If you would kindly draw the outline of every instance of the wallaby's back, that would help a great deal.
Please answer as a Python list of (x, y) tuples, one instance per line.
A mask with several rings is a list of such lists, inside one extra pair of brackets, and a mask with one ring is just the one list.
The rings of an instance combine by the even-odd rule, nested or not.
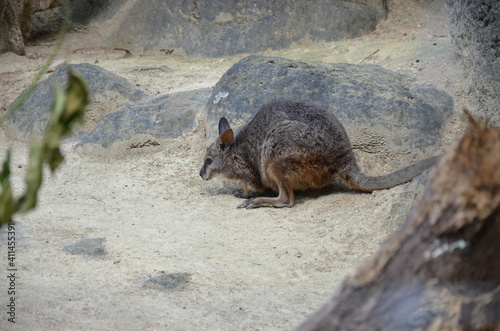
[[(255, 116), (239, 133), (235, 139), (234, 144), (250, 149), (256, 162), (256, 167), (260, 167), (261, 155), (264, 148), (274, 147), (274, 151), (280, 154), (289, 153), (296, 154), (296, 147), (318, 150), (333, 156), (332, 162), (336, 160), (341, 163), (345, 156), (352, 156), (351, 144), (343, 126), (334, 115), (314, 105), (298, 101), (284, 100), (277, 100), (263, 106)], [(292, 122), (288, 131), (283, 122), (288, 123)], [(277, 128), (280, 128), (281, 137), (276, 135)], [(286, 144), (292, 142), (292, 147)], [(343, 162), (351, 162), (350, 159)]]

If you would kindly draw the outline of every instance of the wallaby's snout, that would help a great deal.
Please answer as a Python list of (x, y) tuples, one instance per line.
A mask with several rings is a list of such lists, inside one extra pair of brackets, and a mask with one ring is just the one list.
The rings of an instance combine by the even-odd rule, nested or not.
[(212, 161), (212, 159), (208, 158), (206, 158), (204, 162), (203, 166), (199, 173), (200, 177), (204, 180), (209, 180), (210, 178), (210, 176), (208, 174), (207, 168), (211, 165)]

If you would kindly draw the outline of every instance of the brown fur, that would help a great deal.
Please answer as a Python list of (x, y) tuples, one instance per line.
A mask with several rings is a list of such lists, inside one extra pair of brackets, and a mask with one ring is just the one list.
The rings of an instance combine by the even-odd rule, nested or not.
[(277, 198), (259, 197), (247, 200), (237, 207), (241, 208), (252, 208), (268, 206), (277, 207), (291, 207), (294, 203), (294, 189), (322, 188), (330, 183), (333, 176), (338, 175), (351, 187), (365, 191), (388, 188), (408, 181), (436, 162), (437, 157), (424, 160), (387, 175), (376, 177), (368, 177), (361, 173), (355, 159), (349, 139), (342, 125), (334, 115), (313, 105), (297, 101), (279, 100), (265, 105), (245, 127), (235, 136), (226, 119), (222, 117), (219, 123), (219, 138), (208, 148), (200, 175), (205, 180), (211, 179), (214, 175), (221, 175), (241, 182), (244, 190), (242, 196), (249, 199), (253, 192), (260, 193), (267, 188), (280, 192)]

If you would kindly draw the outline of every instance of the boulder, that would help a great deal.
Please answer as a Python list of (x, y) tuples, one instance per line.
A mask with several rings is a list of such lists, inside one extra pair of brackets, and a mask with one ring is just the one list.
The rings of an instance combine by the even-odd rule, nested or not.
[[(145, 138), (162, 139), (175, 138), (185, 133), (193, 131), (198, 125), (196, 118), (212, 93), (212, 89), (201, 89), (192, 91), (175, 93), (154, 97), (133, 85), (125, 79), (98, 66), (85, 64), (71, 65), (57, 68), (55, 72), (45, 80), (39, 83), (22, 106), (12, 116), (7, 125), (7, 132), (12, 136), (22, 139), (32, 136), (41, 136), (46, 128), (50, 114), (50, 110), (54, 97), (54, 90), (57, 85), (64, 87), (67, 82), (67, 72), (69, 68), (80, 74), (88, 84), (91, 96), (91, 102), (86, 111), (85, 118), (87, 125), (76, 129), (73, 139), (81, 140), (76, 145), (82, 152), (93, 150), (96, 146), (107, 148), (115, 142), (127, 143), (131, 139), (136, 137)], [(156, 141), (150, 143), (155, 145)], [(109, 151), (103, 153), (108, 155)]]
[(476, 101), (479, 107), (472, 107), (476, 115), (488, 119), (492, 125), (500, 126), (500, 44), (499, 40), (500, 32), (500, 2), (496, 0), (480, 0), (476, 1), (460, 0), (445, 0), (450, 20), (450, 29), (453, 43), (468, 76), (468, 83), (475, 96)]
[(88, 145), (92, 146), (97, 145), (101, 147), (108, 147), (115, 142), (126, 141), (136, 136), (148, 137), (161, 139), (178, 137), (184, 133), (192, 132), (197, 127), (197, 122), (196, 118), (200, 111), (205, 105), (213, 89), (200, 89), (198, 90), (168, 94), (157, 97), (140, 104), (126, 106), (122, 109), (116, 112), (104, 116), (92, 132), (76, 145), (76, 148), (83, 148)]
[[(89, 0), (78, 0), (71, 4), (77, 21), (85, 23), (93, 20), (101, 23), (110, 18), (115, 24), (108, 38), (109, 46), (126, 48), (136, 51), (166, 49), (180, 49), (189, 55), (215, 57), (233, 54), (284, 48), (304, 39), (315, 41), (320, 40), (330, 41), (356, 37), (374, 30), (378, 21), (386, 16), (385, 1), (375, 0), (295, 0), (291, 1), (235, 0), (201, 0), (191, 1), (179, 0), (119, 1), (115, 4), (108, 0), (104, 1), (105, 5)], [(88, 13), (93, 13), (91, 18)]]
[[(91, 96), (91, 102), (86, 114), (92, 113), (94, 108), (99, 104), (99, 112), (104, 114), (115, 111), (126, 104), (132, 104), (150, 98), (149, 94), (138, 88), (130, 83), (125, 79), (98, 66), (84, 63), (59, 67), (48, 78), (38, 83), (35, 89), (20, 108), (15, 111), (8, 123), (8, 130), (11, 134), (21, 139), (26, 138), (32, 135), (38, 136), (42, 135), (47, 125), (51, 107), (54, 97), (55, 86), (60, 86), (65, 87), (67, 83), (67, 70), (70, 68), (81, 75), (87, 83), (89, 87)], [(103, 114), (95, 114), (93, 120), (97, 122), (99, 118)], [(83, 127), (81, 131), (85, 131)]]
[(313, 103), (334, 113), (344, 126), (355, 149), (365, 157), (375, 159), (380, 163), (400, 159), (402, 155), (409, 156), (411, 160), (434, 154), (437, 150), (443, 127), (452, 114), (453, 108), (453, 100), (449, 94), (444, 91), (428, 85), (417, 84), (413, 78), (374, 65), (332, 64), (296, 61), (273, 57), (250, 56), (243, 59), (228, 70), (216, 85), (206, 107), (206, 122), (207, 144), (211, 143), (217, 135), (217, 124), (220, 117), (225, 116), (235, 129), (249, 122), (262, 105), (276, 99), (294, 99)]

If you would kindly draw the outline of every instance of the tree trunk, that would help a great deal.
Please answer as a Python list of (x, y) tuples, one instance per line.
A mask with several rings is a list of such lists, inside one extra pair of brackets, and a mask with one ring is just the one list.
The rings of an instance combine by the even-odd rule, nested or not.
[(432, 172), (426, 189), (413, 208), (403, 226), (384, 243), (374, 257), (358, 269), (353, 276), (348, 277), (330, 300), (299, 327), (298, 331), (327, 330), (409, 330), (418, 329), (433, 330), (480, 329), (485, 330), (500, 329), (500, 130), (488, 127), (472, 118), (471, 122), (458, 147), (444, 156)]
[(19, 55), (24, 55), (25, 51), (24, 41), (30, 36), (32, 28), (32, 15), (36, 12), (45, 10), (57, 7), (74, 0), (0, 0), (0, 54), (9, 51), (13, 52)]

